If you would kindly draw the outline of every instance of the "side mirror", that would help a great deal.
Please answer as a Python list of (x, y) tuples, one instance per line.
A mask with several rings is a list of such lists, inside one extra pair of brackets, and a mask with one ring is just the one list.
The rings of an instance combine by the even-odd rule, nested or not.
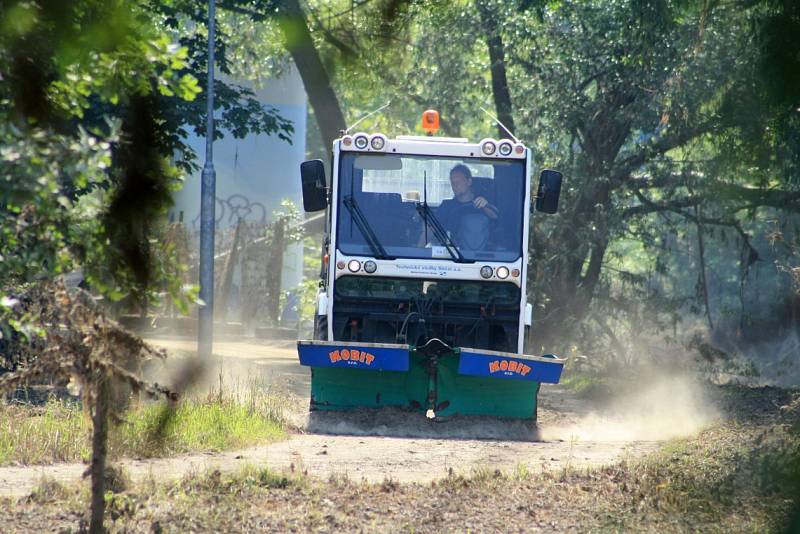
[(307, 212), (314, 212), (322, 210), (327, 207), (326, 187), (326, 180), (324, 166), (322, 160), (309, 160), (300, 164), (302, 190), (304, 210)]
[(540, 175), (540, 179), (537, 193), (535, 206), (537, 211), (549, 214), (557, 213), (562, 180), (562, 173), (552, 170), (543, 170)]

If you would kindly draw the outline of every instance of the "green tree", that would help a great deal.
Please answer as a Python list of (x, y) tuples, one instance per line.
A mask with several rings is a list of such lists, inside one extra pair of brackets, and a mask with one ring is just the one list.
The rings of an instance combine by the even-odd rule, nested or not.
[[(142, 19), (143, 13), (122, 2), (88, 2), (66, 5), (59, 2), (12, 2), (1, 11), (0, 74), (7, 83), (2, 84), (0, 103), (2, 122), (2, 187), (0, 191), (0, 247), (5, 253), (0, 268), (0, 284), (4, 289), (69, 271), (80, 264), (90, 282), (113, 299), (128, 291), (143, 291), (158, 269), (151, 261), (148, 239), (169, 202), (171, 186), (177, 183), (177, 174), (169, 168), (156, 140), (156, 116), (153, 103), (158, 94), (192, 100), (199, 91), (194, 77), (176, 72), (184, 66), (185, 51), (172, 46), (168, 38)], [(103, 121), (86, 120), (88, 110), (106, 109)]]
[[(236, 56), (243, 63), (263, 64), (263, 53), (266, 49), (274, 56), (280, 57), (275, 43), (280, 42), (286, 57), (291, 57), (301, 77), (326, 147), (328, 151), (332, 142), (346, 126), (338, 98), (331, 85), (331, 78), (311, 37), (305, 10), (298, 0), (270, 1), (238, 0), (223, 0), (218, 3), (221, 10), (228, 13), (229, 27), (264, 38), (260, 41), (248, 42), (237, 41), (242, 45)], [(168, 3), (153, 0), (155, 6), (169, 5), (167, 23), (177, 25), (181, 18), (187, 18), (192, 21), (192, 28), (204, 25), (201, 8), (190, 0), (174, 0)], [(281, 72), (281, 60), (269, 61), (268, 68), (274, 72)], [(220, 67), (225, 72), (232, 73), (227, 62)], [(222, 27), (221, 38), (226, 39), (230, 36)], [(218, 52), (224, 54), (227, 48), (220, 46)], [(188, 39), (185, 44), (191, 48), (192, 39)], [(270, 34), (273, 40), (267, 42)]]
[(751, 122), (734, 111), (752, 98), (754, 55), (748, 28), (755, 13), (732, 6), (710, 4), (694, 7), (669, 2), (631, 3), (624, 2), (582, 3), (564, 2), (544, 10), (541, 22), (536, 14), (525, 12), (508, 20), (507, 33), (519, 36), (510, 58), (517, 100), (532, 104), (518, 121), (523, 135), (535, 141), (539, 161), (565, 169), (567, 176), (563, 217), (541, 220), (535, 231), (532, 251), (537, 282), (541, 332), (539, 338), (549, 343), (570, 332), (587, 316), (604, 275), (614, 241), (630, 236), (649, 246), (659, 246), (664, 224), (676, 219), (702, 227), (730, 227), (747, 241), (742, 225), (742, 210), (764, 207), (795, 209), (798, 192), (773, 189), (762, 177), (776, 169), (767, 161), (754, 168), (753, 162), (729, 157), (731, 144), (741, 144)]
[[(81, 265), (91, 285), (113, 299), (128, 291), (141, 299), (159, 283), (175, 288), (177, 278), (154, 259), (150, 240), (170, 200), (170, 191), (178, 176), (168, 164), (158, 143), (157, 98), (164, 96), (192, 100), (199, 91), (194, 77), (177, 72), (184, 67), (185, 50), (171, 46), (169, 38), (157, 30), (141, 6), (117, 1), (89, 0), (68, 3), (45, 0), (6, 2), (0, 8), (0, 75), (5, 83), (0, 88), (0, 246), (0, 292), (19, 294), (33, 282), (42, 282)], [(86, 380), (87, 408), (93, 415), (91, 532), (103, 532), (105, 443), (109, 410), (107, 393), (109, 376), (117, 375), (121, 351), (110, 340), (123, 334), (106, 334), (94, 312), (72, 314), (62, 321), (52, 307), (70, 307), (72, 296), (46, 289), (45, 297), (26, 303), (4, 295), (1, 321), (3, 338), (10, 337), (23, 329), (58, 332), (63, 323), (68, 337), (83, 348), (71, 350), (66, 341), (49, 346), (50, 353), (28, 367), (34, 374), (47, 369), (54, 378), (69, 373)], [(78, 315), (92, 335), (68, 328)], [(46, 357), (56, 348), (66, 350), (58, 364)], [(46, 312), (36, 313), (37, 304), (51, 302)], [(102, 110), (103, 123), (89, 116)], [(87, 311), (94, 303), (82, 294)]]
[[(265, 19), (252, 10), (256, 24), (242, 24), (242, 17), (226, 16), (226, 9), (240, 9), (253, 3), (236, 0), (219, 1), (221, 11), (217, 13), (219, 21), (215, 45), (215, 62), (218, 75), (215, 81), (215, 139), (223, 138), (227, 133), (238, 139), (250, 134), (272, 134), (289, 143), (294, 130), (291, 122), (281, 117), (276, 108), (259, 102), (250, 88), (242, 86), (238, 82), (255, 76), (242, 68), (246, 46), (234, 47), (236, 38), (244, 38), (238, 32), (252, 32), (258, 34), (254, 28)], [(185, 61), (176, 73), (205, 81), (207, 70), (207, 2), (197, 2), (190, 0), (141, 0), (143, 8), (151, 14), (151, 22), (185, 51)], [(160, 114), (159, 144), (167, 156), (176, 157), (176, 162), (181, 171), (199, 170), (193, 151), (185, 143), (189, 134), (205, 137), (207, 104), (204, 91), (194, 99), (188, 100), (169, 95), (160, 95), (158, 103)]]

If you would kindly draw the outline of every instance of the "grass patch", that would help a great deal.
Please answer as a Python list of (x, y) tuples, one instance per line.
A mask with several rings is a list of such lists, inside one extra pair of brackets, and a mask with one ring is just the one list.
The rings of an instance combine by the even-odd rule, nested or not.
[(173, 408), (165, 403), (154, 404), (134, 411), (112, 434), (110, 441), (110, 450), (113, 456), (143, 457), (142, 458), (173, 455), (193, 451), (216, 451), (239, 448), (280, 439), (286, 435), (281, 422), (259, 411), (256, 406), (242, 404), (233, 398), (211, 395), (206, 398), (186, 401)]
[(711, 530), (725, 531), (736, 530), (759, 532), (783, 530), (794, 507), (800, 504), (800, 436), (785, 425), (779, 424), (755, 429), (751, 425), (734, 423), (707, 430), (694, 439), (674, 441), (643, 461), (634, 463), (620, 475), (626, 489), (623, 500), (625, 512), (615, 518), (616, 525), (636, 529), (654, 519), (680, 526), (679, 530), (690, 530), (698, 525), (704, 525)]
[[(109, 451), (112, 458), (133, 457), (140, 458), (166, 456), (196, 451), (215, 451), (240, 448), (280, 439), (285, 436), (285, 426), (279, 402), (274, 393), (253, 385), (247, 390), (185, 399), (174, 408), (164, 403), (141, 403), (131, 408), (124, 416), (124, 421), (110, 429)], [(90, 421), (79, 404), (53, 400), (43, 406), (33, 407), (24, 405), (0, 404), (0, 465), (20, 464), (29, 465), (82, 461), (90, 458)]]
[(0, 404), (0, 465), (19, 464), (43, 464), (59, 462), (77, 461), (90, 456), (89, 421), (78, 404), (62, 401), (52, 400), (43, 406), (31, 406), (15, 404)]

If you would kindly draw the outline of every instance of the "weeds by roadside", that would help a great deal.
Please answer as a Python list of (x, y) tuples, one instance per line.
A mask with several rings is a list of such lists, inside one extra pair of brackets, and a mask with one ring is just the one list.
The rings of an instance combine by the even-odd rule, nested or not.
[[(202, 397), (190, 397), (178, 404), (174, 412), (166, 402), (152, 402), (135, 405), (123, 415), (123, 420), (111, 430), (109, 437), (109, 452), (112, 458), (132, 457), (139, 458), (166, 456), (193, 451), (216, 451), (243, 447), (277, 440), (285, 436), (282, 405), (273, 392), (254, 383), (245, 388), (237, 388), (230, 391), (214, 392)], [(15, 404), (0, 404), (0, 465), (18, 464), (27, 465), (82, 461), (88, 459), (91, 453), (90, 430), (91, 424), (79, 403), (53, 400), (42, 406), (31, 406)]]
[(73, 402), (52, 400), (41, 406), (31, 406), (15, 404), (0, 404), (0, 465), (17, 464), (41, 464), (82, 460), (88, 458), (91, 453), (90, 427), (92, 423), (84, 415), (79, 404)]
[[(267, 413), (261, 412), (253, 406), (244, 405), (229, 397), (213, 394), (201, 399), (189, 400), (181, 403), (169, 418), (170, 407), (163, 403), (154, 404), (132, 412), (125, 423), (110, 435), (110, 449), (113, 456), (120, 457), (151, 457), (166, 456), (193, 451), (215, 451), (245, 447), (259, 443), (274, 441), (284, 436), (284, 431), (279, 421)], [(162, 426), (165, 417), (167, 422)]]

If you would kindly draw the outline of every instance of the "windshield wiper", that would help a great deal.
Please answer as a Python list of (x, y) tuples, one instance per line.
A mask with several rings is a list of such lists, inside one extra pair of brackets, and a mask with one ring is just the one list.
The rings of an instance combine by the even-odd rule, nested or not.
[(443, 244), (448, 252), (455, 261), (462, 263), (467, 262), (459, 249), (447, 233), (426, 202), (422, 203), (418, 202), (415, 208), (422, 217), (427, 225), (429, 224), (434, 233), (435, 237)]
[(368, 245), (377, 259), (390, 259), (386, 251), (375, 234), (353, 196), (345, 196), (343, 202), (350, 213), (352, 219), (364, 237)]

